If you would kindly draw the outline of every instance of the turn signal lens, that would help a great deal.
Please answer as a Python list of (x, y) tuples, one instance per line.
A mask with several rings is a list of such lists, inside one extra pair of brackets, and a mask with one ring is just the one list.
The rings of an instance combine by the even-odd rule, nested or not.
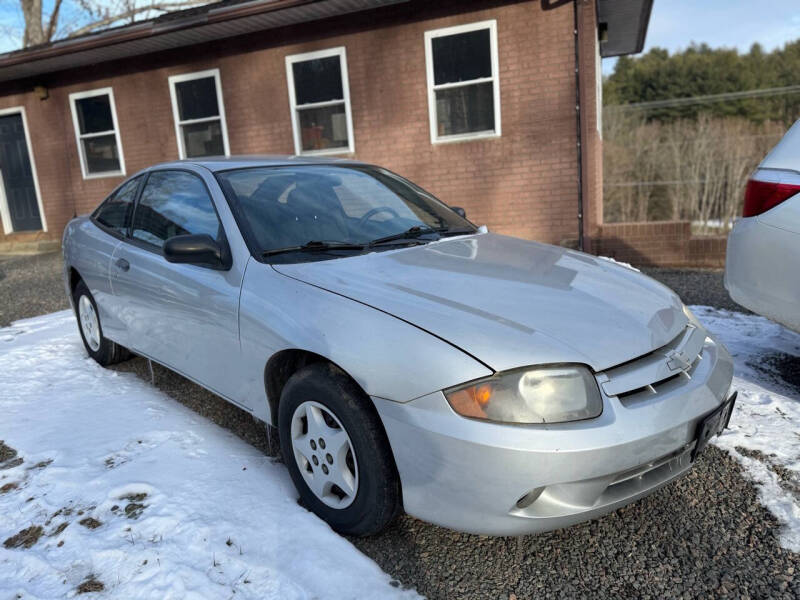
[(489, 418), (483, 408), (488, 404), (491, 397), (491, 389), (489, 385), (483, 385), (479, 386), (472, 386), (452, 392), (447, 398), (450, 404), (456, 412), (464, 416), (484, 419)]
[(463, 416), (499, 422), (528, 424), (559, 423), (598, 417), (602, 412), (602, 399), (595, 379), (587, 368), (579, 365), (535, 367), (501, 373), (482, 381), (446, 390), (444, 394), (454, 411)]

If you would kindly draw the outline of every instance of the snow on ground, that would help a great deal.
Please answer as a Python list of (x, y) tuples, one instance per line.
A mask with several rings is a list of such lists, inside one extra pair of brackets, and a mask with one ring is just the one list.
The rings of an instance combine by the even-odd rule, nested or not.
[(414, 598), (416, 593), (395, 588), (379, 567), (296, 502), (296, 495), (286, 470), (244, 442), (173, 401), (135, 376), (103, 369), (85, 356), (72, 313), (67, 311), (18, 322), (0, 331), (0, 437), (9, 448), (0, 447), (0, 488), (0, 541), (17, 548), (0, 547), (0, 598), (69, 598), (78, 590), (104, 589), (98, 596), (132, 599), (203, 598), (283, 599), (318, 598)]
[(762, 317), (701, 306), (692, 306), (692, 310), (701, 322), (728, 348), (735, 360), (735, 376), (732, 387), (739, 392), (729, 429), (713, 441), (737, 459), (757, 485), (761, 501), (784, 526), (781, 537), (782, 546), (800, 553), (800, 390), (784, 382), (774, 365), (775, 360), (789, 361), (800, 372), (800, 336)]
[[(128, 598), (313, 598), (412, 597), (416, 594), (393, 587), (388, 576), (349, 543), (295, 503), (296, 494), (285, 469), (234, 436), (173, 401), (136, 376), (103, 369), (85, 356), (72, 314), (67, 311), (18, 322), (0, 331), (0, 437), (17, 455), (0, 445), (0, 500), (0, 542), (6, 541), (15, 548), (0, 547), (0, 597), (47, 599), (72, 596), (77, 590), (103, 587), (100, 596)], [(740, 396), (728, 431), (714, 441), (738, 459), (759, 488), (761, 500), (783, 524), (782, 544), (800, 552), (800, 391), (786, 384), (774, 366), (775, 358), (800, 362), (800, 337), (763, 318), (698, 306), (692, 310), (729, 349), (737, 362), (734, 386)]]

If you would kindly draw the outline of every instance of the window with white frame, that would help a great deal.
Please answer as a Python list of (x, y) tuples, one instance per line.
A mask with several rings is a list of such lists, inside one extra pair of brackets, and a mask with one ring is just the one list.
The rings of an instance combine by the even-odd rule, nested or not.
[(224, 107), (221, 89), (219, 68), (205, 71), (168, 77), (180, 158), (229, 155), (229, 147)]
[(501, 135), (496, 20), (482, 22), (425, 32), (426, 61), (431, 137), (432, 143)]
[(81, 167), (84, 178), (124, 175), (125, 169), (112, 87), (70, 94), (69, 96)]
[(345, 47), (285, 57), (296, 154), (320, 154), (354, 152), (354, 146)]

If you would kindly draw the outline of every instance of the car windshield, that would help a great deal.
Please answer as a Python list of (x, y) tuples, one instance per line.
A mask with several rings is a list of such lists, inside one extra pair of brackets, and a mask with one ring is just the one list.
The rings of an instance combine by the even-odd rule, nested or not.
[(239, 219), (239, 223), (254, 253), (279, 261), (316, 260), (340, 257), (363, 251), (403, 244), (417, 244), (446, 235), (475, 232), (475, 226), (416, 185), (384, 169), (365, 166), (300, 165), (287, 167), (253, 167), (224, 171), (216, 175)]

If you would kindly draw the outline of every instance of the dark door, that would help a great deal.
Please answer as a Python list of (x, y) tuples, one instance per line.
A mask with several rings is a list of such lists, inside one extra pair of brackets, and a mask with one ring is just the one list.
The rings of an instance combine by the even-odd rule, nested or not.
[(23, 122), (21, 114), (14, 114), (0, 117), (0, 172), (4, 186), (5, 195), (10, 215), (13, 231), (36, 230), (41, 230), (41, 222), (30, 160), (29, 150), (27, 146)]

